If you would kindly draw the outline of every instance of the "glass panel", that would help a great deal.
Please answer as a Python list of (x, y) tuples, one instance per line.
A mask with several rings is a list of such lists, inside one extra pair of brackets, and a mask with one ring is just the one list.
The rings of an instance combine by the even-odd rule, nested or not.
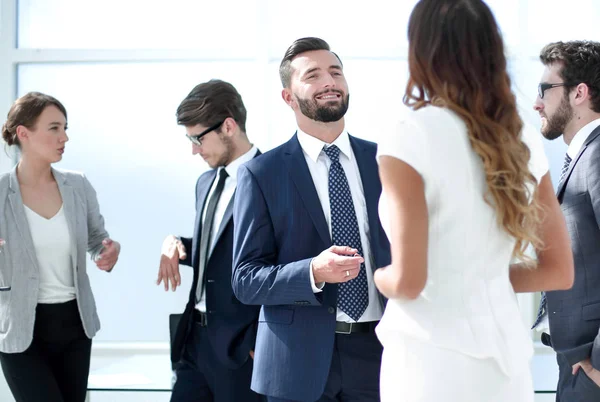
[(405, 50), (407, 43), (407, 22), (416, 0), (403, 1), (371, 0), (367, 8), (363, 2), (354, 2), (342, 0), (306, 0), (291, 8), (288, 2), (277, 0), (268, 0), (268, 36), (270, 57), (280, 60), (293, 41), (301, 37), (312, 36), (320, 37), (329, 43), (333, 51), (339, 54), (343, 61), (349, 57), (406, 57)]
[(519, 25), (520, 21), (518, 17), (518, 11), (520, 8), (520, 0), (487, 0), (486, 3), (493, 12), (497, 22), (501, 29), (505, 46), (515, 46), (519, 44), (520, 29)]
[(596, 0), (572, 0), (568, 2), (561, 0), (528, 0), (527, 33), (536, 55), (545, 44), (555, 41), (582, 40), (598, 40), (598, 21), (600, 17), (600, 3)]
[(189, 0), (172, 0), (168, 2), (152, 2), (141, 0), (52, 0), (19, 0), (19, 48), (66, 49), (190, 49), (203, 50), (209, 57), (250, 57), (255, 54), (256, 32), (256, 0), (223, 0), (216, 2)]
[[(89, 261), (88, 268), (103, 328), (98, 335), (99, 340), (139, 341), (168, 341), (168, 314), (184, 311), (192, 278), (192, 270), (182, 265), (182, 287), (172, 294), (155, 285), (162, 241), (167, 234), (192, 236), (195, 213), (195, 185), (197, 177), (208, 168), (199, 156), (192, 156), (190, 142), (184, 137), (185, 129), (176, 125), (175, 112), (180, 102), (196, 84), (217, 76), (234, 84), (242, 95), (249, 112), (247, 130), (251, 139), (265, 150), (266, 131), (259, 123), (265, 118), (254, 113), (255, 105), (263, 102), (261, 89), (255, 81), (256, 71), (252, 63), (213, 63), (97, 64), (43, 64), (18, 66), (19, 95), (35, 90), (55, 95), (68, 109), (69, 137), (64, 158), (56, 167), (85, 172), (96, 190), (109, 233), (122, 244), (122, 253), (114, 272), (108, 276)], [(136, 325), (125, 325), (133, 319)]]

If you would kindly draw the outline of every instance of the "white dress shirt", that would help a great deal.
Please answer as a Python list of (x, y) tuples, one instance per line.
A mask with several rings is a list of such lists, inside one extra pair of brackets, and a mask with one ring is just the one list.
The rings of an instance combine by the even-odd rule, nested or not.
[[(358, 322), (378, 321), (383, 313), (373, 279), (373, 271), (374, 263), (370, 249), (370, 232), (365, 197), (359, 170), (349, 139), (348, 133), (344, 130), (333, 143), (328, 144), (297, 129), (297, 136), (317, 192), (329, 230), (331, 237), (331, 219), (328, 184), (331, 161), (323, 151), (324, 146), (336, 145), (341, 151), (339, 160), (346, 175), (350, 189), (358, 223), (368, 284), (369, 304)], [(337, 308), (337, 321), (348, 322), (355, 322), (349, 316)], [(310, 271), (311, 285), (315, 293), (323, 291), (315, 285), (312, 269)]]
[[(251, 160), (255, 157), (258, 150), (256, 146), (252, 146), (250, 150), (233, 161), (225, 167), (219, 167), (214, 181), (208, 194), (203, 212), (202, 221), (204, 223), (206, 216), (206, 211), (210, 198), (215, 190), (221, 169), (225, 169), (228, 175), (225, 181), (223, 189), (215, 210), (215, 213), (211, 230), (209, 250), (211, 251), (216, 241), (216, 237), (226, 210), (235, 192), (237, 184), (237, 169), (243, 164)], [(206, 295), (204, 290), (196, 307), (199, 311), (206, 312)], [(198, 286), (202, 286), (202, 283), (198, 283)]]
[(583, 127), (576, 133), (569, 146), (567, 150), (567, 153), (571, 159), (575, 159), (581, 149), (589, 136), (600, 124), (600, 119), (595, 119)]

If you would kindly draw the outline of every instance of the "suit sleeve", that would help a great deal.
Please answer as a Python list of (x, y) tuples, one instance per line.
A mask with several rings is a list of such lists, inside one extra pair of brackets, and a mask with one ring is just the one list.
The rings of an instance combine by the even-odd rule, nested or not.
[(590, 160), (590, 164), (587, 175), (587, 180), (590, 198), (592, 205), (596, 221), (600, 230), (600, 148), (598, 148), (594, 151), (597, 155)]
[(185, 248), (186, 253), (186, 257), (184, 260), (180, 260), (179, 263), (181, 265), (192, 266), (192, 238), (183, 237), (179, 237), (182, 243)]
[[(600, 148), (596, 148), (595, 153), (596, 154), (590, 161), (590, 165), (588, 169), (587, 180), (590, 198), (596, 221), (599, 229), (600, 229), (600, 154)], [(600, 371), (600, 328), (599, 333), (596, 337), (593, 344), (591, 356), (591, 361), (594, 368)]]
[(83, 182), (85, 195), (87, 206), (88, 243), (87, 248), (93, 259), (99, 254), (102, 249), (102, 241), (110, 236), (106, 230), (105, 231), (104, 219), (100, 212), (99, 205), (96, 192), (87, 178), (83, 174)]
[(278, 255), (277, 245), (270, 213), (263, 194), (255, 178), (245, 165), (238, 170), (238, 181), (234, 205), (234, 233), (232, 287), (235, 295), (242, 303), (252, 305), (291, 305), (295, 304), (310, 305), (321, 305), (318, 297), (313, 293), (310, 282), (310, 258), (285, 264), (276, 264)]
[[(184, 237), (178, 236), (179, 240), (183, 243), (186, 251), (186, 257), (184, 260), (180, 260), (179, 264), (181, 265), (192, 266), (192, 249), (193, 241), (191, 237)], [(202, 207), (198, 205), (198, 188), (202, 175), (197, 181), (195, 189), (195, 196), (196, 214), (203, 212), (198, 209)]]

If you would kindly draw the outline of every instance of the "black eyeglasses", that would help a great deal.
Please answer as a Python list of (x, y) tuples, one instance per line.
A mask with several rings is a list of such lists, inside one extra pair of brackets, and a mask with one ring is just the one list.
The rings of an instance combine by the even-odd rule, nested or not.
[(540, 83), (538, 86), (538, 94), (541, 100), (542, 98), (543, 100), (545, 91), (549, 89), (562, 86), (566, 86), (567, 87), (576, 85), (578, 84), (560, 83), (551, 84), (549, 83)]
[(191, 136), (186, 134), (186, 137), (194, 144), (201, 147), (202, 143), (201, 138), (211, 132), (217, 129), (223, 124), (225, 120), (224, 120), (219, 123), (212, 126), (203, 131), (199, 134)]

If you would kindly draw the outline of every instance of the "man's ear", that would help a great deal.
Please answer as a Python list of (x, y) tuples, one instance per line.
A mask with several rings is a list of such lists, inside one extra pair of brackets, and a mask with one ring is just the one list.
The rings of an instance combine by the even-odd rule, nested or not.
[(293, 109), (294, 109), (297, 104), (297, 103), (293, 94), (290, 88), (284, 88), (282, 91), (281, 95), (283, 100)]
[(575, 98), (574, 100), (576, 105), (580, 105), (589, 99), (589, 87), (584, 83), (579, 83), (575, 88)]
[(237, 123), (232, 117), (229, 117), (224, 120), (221, 131), (224, 131), (226, 135), (232, 136), (235, 131), (236, 131)]

